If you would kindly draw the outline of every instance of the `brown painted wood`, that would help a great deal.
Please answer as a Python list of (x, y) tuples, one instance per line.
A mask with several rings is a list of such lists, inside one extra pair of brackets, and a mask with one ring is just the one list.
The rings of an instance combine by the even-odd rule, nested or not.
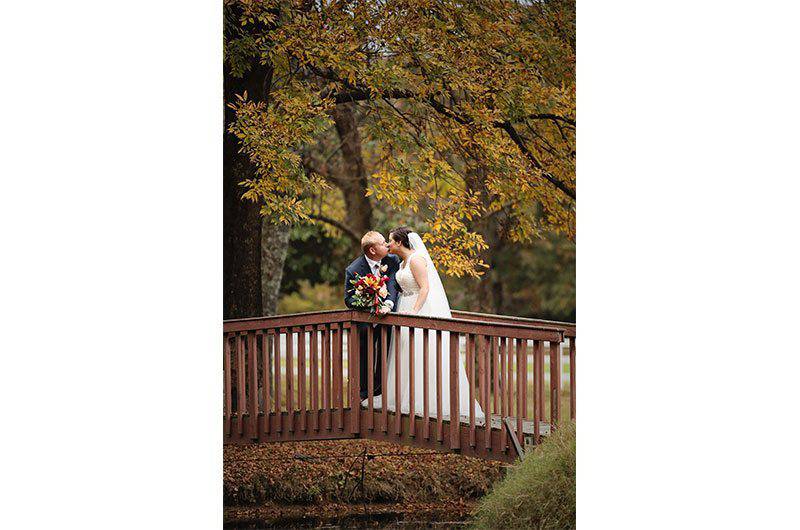
[[(483, 409), (487, 424), (491, 418), (490, 389), (490, 378), (491, 364), (490, 360), (491, 350), (491, 345), (489, 341), (489, 337), (481, 336), (480, 349), (480, 357), (482, 360), (483, 373), (482, 384), (484, 408)], [(484, 448), (488, 450), (492, 448), (491, 441), (491, 428), (484, 428)]]
[[(415, 416), (415, 383), (414, 379), (415, 365), (415, 328), (408, 328), (409, 336), (409, 412), (412, 417)], [(416, 437), (416, 422), (412, 420), (409, 424), (409, 436)]]
[[(401, 411), (401, 361), (400, 356), (401, 330), (401, 326), (394, 326), (394, 337), (395, 349), (394, 353), (395, 363), (395, 407), (396, 411)], [(400, 436), (402, 425), (400, 419), (401, 414), (395, 414), (395, 434)]]
[(491, 339), (491, 348), (492, 370), (491, 368), (493, 383), (493, 413), (498, 415), (501, 411), (500, 402), (500, 374), (499, 370), (500, 365), (499, 344), (498, 346), (499, 339), (494, 335)]
[(330, 431), (332, 427), (332, 392), (331, 369), (331, 333), (330, 326), (325, 325), (322, 330), (323, 338), (323, 372), (322, 376), (323, 386), (323, 423), (325, 431)]
[(367, 365), (368, 379), (367, 383), (368, 389), (368, 394), (367, 398), (368, 402), (367, 408), (369, 412), (366, 428), (370, 430), (374, 430), (374, 362), (373, 358), (374, 354), (374, 343), (373, 326), (367, 326)]
[(518, 340), (516, 342), (516, 356), (517, 378), (516, 417), (517, 415), (517, 436), (521, 441), (523, 438), (523, 420), (525, 413), (523, 408), (524, 404), (524, 388), (523, 386), (525, 379), (523, 372), (524, 366), (524, 341)]
[(258, 381), (257, 362), (256, 339), (256, 334), (253, 332), (247, 334), (247, 358), (249, 386), (249, 427), (251, 437), (257, 437), (258, 427), (258, 414), (259, 410), (258, 403)]
[(265, 419), (264, 424), (264, 429), (268, 434), (270, 431), (270, 423), (269, 419), (271, 411), (270, 381), (271, 377), (270, 366), (270, 354), (269, 349), (270, 335), (265, 333), (261, 335), (262, 349), (262, 396), (264, 415)]
[(316, 329), (312, 326), (307, 326), (304, 331), (309, 332), (309, 359), (310, 363), (311, 409), (312, 413), (311, 418), (311, 428), (316, 431), (319, 431), (320, 419), (319, 394), (319, 356), (318, 333)]
[(541, 366), (539, 360), (542, 356), (542, 350), (543, 346), (542, 341), (534, 341), (534, 370), (533, 399), (534, 437), (534, 444), (538, 444), (541, 442), (540, 427), (541, 416), (540, 411), (540, 378)]
[(475, 335), (469, 334), (466, 337), (466, 357), (468, 382), (469, 404), (469, 443), (470, 447), (476, 447), (475, 432), (475, 382)]
[[(459, 390), (458, 367), (460, 362), (459, 353), (459, 334), (451, 332), (449, 338), (450, 362), (449, 361), (450, 384), (450, 412), (451, 424), (458, 424), (460, 416), (459, 411)], [(450, 449), (461, 449), (461, 441), (457, 429), (453, 429), (450, 438)]]
[(388, 396), (387, 391), (388, 365), (387, 361), (388, 351), (388, 337), (387, 339), (388, 329), (386, 326), (381, 326), (381, 356), (382, 378), (382, 400), (381, 423), (381, 429), (385, 434), (388, 430), (388, 408), (387, 404)]
[(513, 363), (514, 359), (513, 354), (513, 339), (504, 338), (505, 342), (505, 348), (507, 360), (506, 369), (507, 367), (507, 383), (506, 387), (507, 407), (507, 416), (510, 416), (514, 408), (514, 404), (513, 400), (514, 394), (513, 387), (514, 389), (514, 376)]
[(307, 421), (307, 405), (306, 380), (307, 376), (306, 367), (306, 346), (305, 332), (303, 328), (297, 328), (298, 350), (298, 401), (300, 413), (300, 422), (299, 429), (304, 432), (307, 428), (306, 419)]
[(237, 429), (239, 436), (244, 435), (244, 428), (246, 409), (246, 396), (245, 392), (246, 382), (245, 354), (244, 349), (244, 338), (242, 334), (236, 336), (237, 358), (236, 366), (237, 376), (237, 397), (238, 429)]
[(283, 420), (281, 414), (283, 410), (281, 391), (281, 375), (282, 353), (280, 345), (280, 333), (272, 335), (273, 347), (274, 355), (273, 359), (274, 379), (274, 390), (275, 400), (274, 405), (275, 409), (276, 419), (275, 429), (279, 434), (284, 429), (282, 424)]
[(570, 337), (575, 336), (576, 327), (575, 323), (537, 319), (530, 319), (521, 317), (517, 317), (470, 312), (453, 310), (451, 313), (453, 318), (458, 319), (474, 320), (487, 322), (506, 323), (510, 323), (557, 329), (565, 331), (565, 336)]
[(232, 411), (232, 400), (231, 347), (230, 349), (231, 334), (223, 335), (224, 343), (224, 361), (223, 365), (224, 371), (224, 388), (225, 410), (224, 431), (225, 437), (230, 437), (231, 433)]
[(423, 414), (424, 418), (423, 427), (423, 436), (426, 440), (430, 440), (430, 434), (429, 387), (429, 330), (425, 329), (423, 331)]
[(343, 381), (342, 332), (338, 323), (331, 326), (331, 331), (333, 346), (333, 403), (335, 411), (334, 425), (335, 429), (344, 430), (343, 408)]
[(443, 391), (442, 346), (442, 341), (443, 333), (440, 331), (433, 331), (436, 335), (436, 366), (437, 388), (436, 398), (437, 408), (437, 441), (441, 443), (443, 442), (443, 402), (442, 404)]
[[(358, 349), (359, 345), (358, 331), (356, 326), (351, 326), (348, 330), (348, 356), (349, 360), (348, 371), (348, 379), (350, 383), (350, 409), (356, 411), (360, 410), (360, 390), (359, 353)], [(360, 418), (361, 414), (350, 414), (350, 434), (357, 434), (361, 432)]]
[(544, 356), (543, 352), (544, 348), (543, 343), (538, 356), (539, 369), (538, 372), (538, 393), (537, 400), (539, 408), (539, 417), (543, 420), (545, 416), (544, 383), (545, 382), (544, 375)]
[(551, 425), (554, 426), (558, 425), (560, 418), (561, 401), (560, 380), (560, 343), (550, 342), (551, 391)]
[(293, 351), (294, 347), (293, 334), (291, 329), (287, 329), (285, 334), (286, 338), (286, 398), (287, 402), (286, 409), (289, 413), (288, 418), (289, 423), (287, 429), (290, 433), (295, 431), (295, 414), (294, 395), (295, 391), (294, 374), (294, 355)]
[(576, 365), (575, 361), (576, 351), (576, 345), (575, 343), (576, 337), (571, 337), (569, 342), (570, 376), (570, 418), (575, 421), (576, 417)]
[[(501, 388), (500, 395), (500, 413), (502, 418), (505, 418), (509, 416), (508, 400), (508, 394), (507, 390), (508, 386), (507, 355), (507, 339), (503, 338), (498, 339), (500, 363)], [(501, 450), (505, 452), (507, 449), (507, 436), (505, 429), (501, 429)]]

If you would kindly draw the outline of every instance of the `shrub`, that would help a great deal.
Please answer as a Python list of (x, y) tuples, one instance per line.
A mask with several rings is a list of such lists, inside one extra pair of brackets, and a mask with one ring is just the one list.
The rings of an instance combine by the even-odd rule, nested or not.
[(499, 528), (574, 529), (576, 516), (576, 487), (575, 476), (576, 468), (575, 423), (570, 421), (563, 424), (526, 458), (511, 469), (505, 479), (497, 483), (489, 495), (483, 498), (475, 514), (474, 528), (484, 529)]

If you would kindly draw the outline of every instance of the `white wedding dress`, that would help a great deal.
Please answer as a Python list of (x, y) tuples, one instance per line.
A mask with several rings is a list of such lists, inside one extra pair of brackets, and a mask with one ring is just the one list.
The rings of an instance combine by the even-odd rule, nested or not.
[[(410, 260), (415, 259), (425, 259), (429, 283), (429, 294), (417, 315), (452, 318), (448, 300), (437, 271), (419, 235), (411, 232), (409, 239), (413, 252), (402, 264), (396, 275), (396, 279), (402, 291), (398, 304), (398, 313), (411, 313), (417, 300), (420, 288), (410, 268)], [(416, 415), (424, 416), (423, 329), (415, 329), (414, 360), (414, 405)], [(400, 368), (401, 412), (408, 414), (410, 409), (409, 378), (409, 328), (401, 328), (400, 339)], [(441, 398), (443, 418), (450, 418), (450, 363), (449, 332), (442, 332), (441, 350), (442, 394)], [(429, 334), (428, 375), (428, 412), (430, 417), (437, 417), (436, 367), (436, 333), (430, 329)], [(386, 398), (388, 410), (396, 411), (396, 392), (395, 379), (396, 365), (394, 341), (398, 339), (396, 330), (392, 337), (388, 360), (387, 387), (382, 395), (375, 399), (375, 405), (379, 405), (381, 398)], [(470, 413), (469, 398), (469, 385), (464, 364), (459, 362), (458, 372), (459, 382), (459, 414), (468, 418)], [(482, 423), (486, 420), (480, 404), (475, 400), (475, 418)]]

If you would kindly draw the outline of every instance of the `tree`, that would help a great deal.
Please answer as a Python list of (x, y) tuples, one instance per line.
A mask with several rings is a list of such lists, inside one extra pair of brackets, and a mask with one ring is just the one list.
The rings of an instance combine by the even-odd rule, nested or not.
[[(523, 2), (492, 0), (465, 3), (437, 0), (338, 2), (228, 0), (225, 5), (237, 7), (243, 38), (225, 43), (231, 64), (244, 64), (243, 57), (273, 67), (269, 102), (242, 91), (229, 104), (237, 119), (229, 126), (255, 169), (256, 176), (243, 180), (244, 198), (260, 202), (261, 214), (282, 223), (313, 222), (320, 195), (328, 193), (330, 180), (310, 170), (302, 155), (333, 127), (339, 132), (345, 164), (358, 185), (345, 194), (350, 214), (362, 191), (384, 204), (420, 215), (426, 221), (425, 239), (440, 269), (451, 275), (479, 277), (491, 262), (492, 249), (507, 243), (529, 241), (553, 230), (575, 238), (575, 74), (574, 3), (570, 0)], [(356, 135), (368, 144), (376, 164), (368, 179), (354, 148), (346, 155), (345, 146)], [(356, 112), (364, 117), (362, 128), (353, 127)]]

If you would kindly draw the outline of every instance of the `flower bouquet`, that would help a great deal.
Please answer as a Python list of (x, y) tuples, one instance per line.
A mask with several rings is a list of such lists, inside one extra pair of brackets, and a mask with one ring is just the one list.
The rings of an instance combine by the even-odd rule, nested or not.
[(358, 308), (369, 312), (374, 315), (386, 315), (392, 308), (385, 302), (388, 295), (388, 290), (386, 286), (389, 280), (388, 276), (377, 276), (374, 274), (368, 274), (362, 277), (356, 273), (356, 278), (349, 281), (354, 287), (354, 294), (352, 298), (352, 305)]

